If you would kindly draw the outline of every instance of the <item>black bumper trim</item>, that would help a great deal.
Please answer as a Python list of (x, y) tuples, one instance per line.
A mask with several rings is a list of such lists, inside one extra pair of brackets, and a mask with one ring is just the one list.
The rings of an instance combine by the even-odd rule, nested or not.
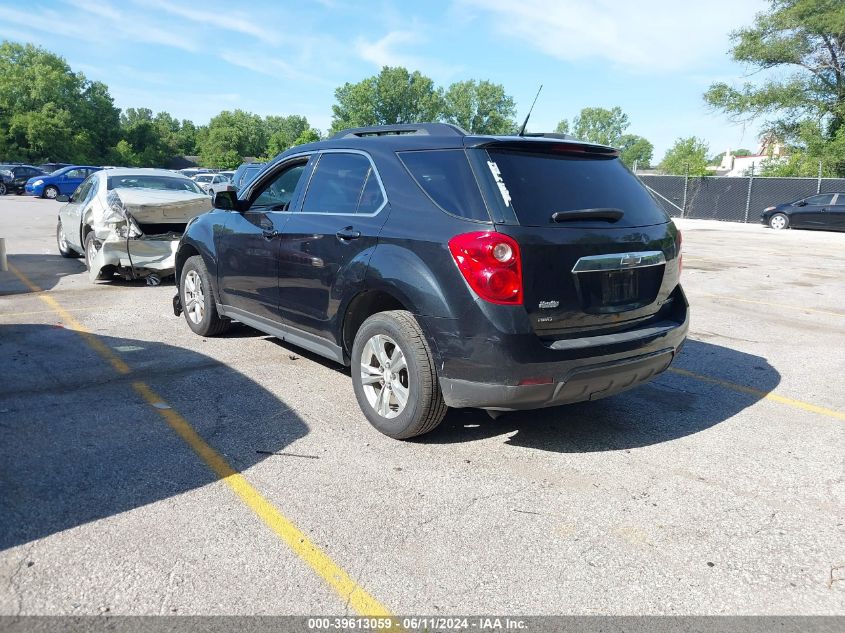
[(506, 411), (540, 408), (603, 398), (636, 386), (667, 369), (674, 358), (675, 350), (665, 349), (651, 354), (633, 357), (609, 363), (584, 366), (571, 371), (562, 381), (548, 384), (515, 386), (485, 383), (441, 377), (440, 384), (444, 399), (448, 406), (457, 408), (472, 407)]

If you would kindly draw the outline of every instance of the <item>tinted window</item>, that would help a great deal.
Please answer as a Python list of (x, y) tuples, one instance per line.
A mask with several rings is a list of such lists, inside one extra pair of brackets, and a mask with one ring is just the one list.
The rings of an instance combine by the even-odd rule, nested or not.
[(496, 169), (501, 175), (501, 183), (496, 184), (503, 200), (508, 201), (523, 226), (555, 226), (550, 217), (556, 212), (591, 208), (610, 208), (623, 210), (624, 216), (615, 226), (643, 226), (667, 222), (669, 218), (639, 181), (616, 157), (585, 157), (580, 155), (527, 153), (507, 150), (488, 150), (491, 179)]
[(464, 150), (450, 150), (420, 151), (399, 153), (401, 159), (417, 183), (430, 198), (443, 209), (451, 214), (470, 219), (490, 222), (490, 220)]
[[(364, 156), (359, 154), (343, 153), (326, 153), (321, 156), (312, 177), (303, 207), (303, 212), (336, 213), (354, 214), (358, 212), (359, 202), (363, 202), (362, 213), (374, 212), (382, 203), (381, 192), (377, 182), (370, 186), (370, 194), (374, 185), (378, 190), (376, 197), (370, 196), (364, 201), (365, 186), (371, 175), (371, 162)], [(376, 181), (374, 173), (372, 180)]]
[(365, 214), (374, 213), (379, 210), (384, 201), (384, 197), (374, 170), (371, 168), (368, 173), (357, 207), (357, 212)]
[(304, 171), (306, 163), (301, 163), (285, 170), (275, 177), (261, 192), (254, 201), (251, 208), (262, 207), (269, 207), (274, 210), (287, 210), (293, 197), (297, 185)]
[(821, 195), (817, 195), (806, 199), (805, 202), (809, 205), (823, 205), (830, 204), (833, 198), (833, 194), (823, 194)]

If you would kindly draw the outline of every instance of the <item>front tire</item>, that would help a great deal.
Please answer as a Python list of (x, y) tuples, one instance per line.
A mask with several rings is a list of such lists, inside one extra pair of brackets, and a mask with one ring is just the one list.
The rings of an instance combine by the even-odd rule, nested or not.
[(5, 183), (1, 181), (0, 182), (0, 196), (5, 195), (7, 192), (7, 187)]
[(785, 229), (789, 227), (789, 218), (785, 214), (779, 213), (775, 213), (769, 220), (769, 225), (772, 229), (777, 230), (781, 230)]
[(201, 256), (191, 256), (185, 263), (181, 272), (179, 288), (180, 296), (186, 321), (191, 330), (198, 335), (211, 337), (220, 335), (230, 328), (231, 322), (228, 318), (220, 316), (217, 309), (214, 291), (209, 273)]
[(395, 439), (406, 439), (428, 433), (438, 426), (448, 410), (442, 396), (433, 358), (421, 328), (411, 313), (401, 310), (376, 313), (365, 321), (357, 333), (353, 344), (351, 370), (354, 391), (360, 407), (370, 423), (382, 433)]
[(57, 187), (50, 185), (45, 187), (43, 191), (43, 197), (45, 198), (54, 200), (59, 195), (59, 191)]
[(60, 219), (57, 224), (57, 245), (60, 255), (65, 258), (76, 258), (80, 257), (80, 254), (70, 247), (67, 241), (61, 221)]

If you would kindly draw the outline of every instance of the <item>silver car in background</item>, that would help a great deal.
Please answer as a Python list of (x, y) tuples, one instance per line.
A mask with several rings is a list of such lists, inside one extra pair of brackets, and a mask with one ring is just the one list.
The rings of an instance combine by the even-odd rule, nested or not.
[(57, 228), (57, 243), (60, 254), (66, 258), (84, 255), (90, 281), (107, 279), (117, 274), (127, 279), (147, 279), (148, 283), (157, 284), (161, 278), (173, 274), (175, 266), (175, 250), (189, 220), (213, 208), (211, 198), (190, 178), (166, 170), (152, 169), (112, 169), (95, 172), (82, 182), (71, 196), (59, 196), (57, 200), (66, 202), (59, 212)]

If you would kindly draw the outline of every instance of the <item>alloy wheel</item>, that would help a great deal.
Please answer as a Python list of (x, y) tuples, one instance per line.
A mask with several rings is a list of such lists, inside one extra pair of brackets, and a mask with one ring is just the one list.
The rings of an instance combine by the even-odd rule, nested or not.
[(204, 318), (205, 308), (205, 303), (202, 280), (199, 274), (195, 270), (191, 270), (186, 273), (184, 284), (184, 309), (191, 321), (196, 324), (200, 324)]
[(363, 347), (360, 366), (363, 390), (369, 404), (380, 416), (388, 419), (398, 417), (406, 407), (409, 397), (409, 380), (407, 363), (404, 353), (392, 338), (383, 334), (377, 334), (370, 338)]

